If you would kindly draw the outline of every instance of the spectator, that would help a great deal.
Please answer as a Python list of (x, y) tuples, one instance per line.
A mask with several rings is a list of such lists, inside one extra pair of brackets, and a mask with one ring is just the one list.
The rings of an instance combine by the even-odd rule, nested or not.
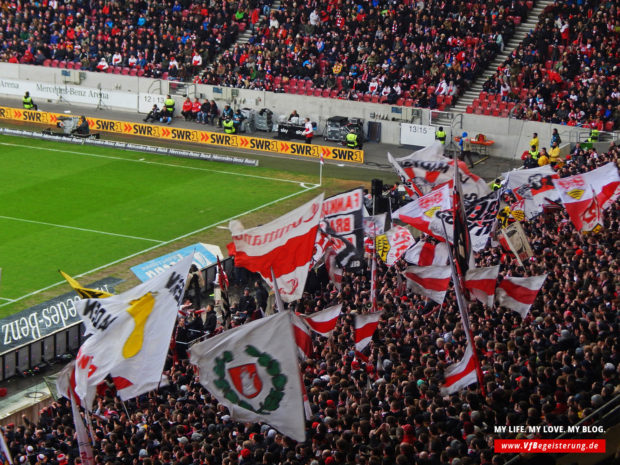
[(192, 111), (193, 105), (189, 97), (186, 97), (186, 98), (183, 104), (181, 113), (186, 121), (191, 120), (192, 115)]

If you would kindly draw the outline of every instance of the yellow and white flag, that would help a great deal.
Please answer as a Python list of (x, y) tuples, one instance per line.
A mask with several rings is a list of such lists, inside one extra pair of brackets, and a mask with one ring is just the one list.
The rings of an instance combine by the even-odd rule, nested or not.
[(177, 314), (178, 308), (183, 298), (185, 283), (193, 258), (193, 254), (184, 258), (165, 272), (121, 294), (102, 299), (86, 299), (79, 302), (76, 306), (86, 328), (86, 333), (92, 335), (82, 346), (78, 352), (75, 376), (76, 385), (75, 390), (79, 397), (85, 398), (90, 387), (98, 385), (108, 375), (112, 376), (121, 399), (126, 400), (155, 388), (160, 380)]

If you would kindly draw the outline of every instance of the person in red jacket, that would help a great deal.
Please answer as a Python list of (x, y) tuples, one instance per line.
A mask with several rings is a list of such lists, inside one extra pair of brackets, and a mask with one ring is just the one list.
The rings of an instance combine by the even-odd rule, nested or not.
[(187, 97), (183, 104), (181, 112), (186, 121), (190, 120), (191, 118), (192, 108), (193, 106), (191, 101), (189, 97)]
[(201, 104), (198, 98), (196, 97), (192, 105), (191, 114), (191, 119), (196, 120), (197, 120), (197, 116), (201, 109)]

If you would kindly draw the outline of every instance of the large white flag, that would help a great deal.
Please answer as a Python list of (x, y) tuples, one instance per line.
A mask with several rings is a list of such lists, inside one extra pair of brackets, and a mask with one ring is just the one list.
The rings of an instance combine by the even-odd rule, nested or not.
[(199, 367), (200, 381), (219, 402), (227, 407), (233, 419), (243, 422), (262, 422), (268, 424), (282, 433), (300, 442), (305, 441), (305, 427), (301, 379), (297, 359), (297, 346), (294, 338), (291, 319), (293, 315), (289, 312), (283, 312), (257, 320), (193, 345), (190, 350), (190, 362)]
[(94, 456), (89, 435), (84, 424), (84, 421), (79, 411), (76, 401), (72, 393), (71, 398), (72, 413), (76, 430), (76, 434), (78, 442), (78, 448), (80, 453), (80, 457), (83, 465), (95, 465)]
[(185, 282), (193, 258), (193, 254), (182, 259), (163, 273), (121, 294), (102, 299), (86, 299), (78, 302), (76, 308), (91, 336), (81, 347), (78, 353), (75, 374), (76, 392), (83, 400), (88, 394), (89, 389), (103, 381), (107, 375), (111, 375), (115, 382), (121, 399), (125, 400), (155, 388), (160, 381), (178, 309), (184, 294)]
[(267, 224), (245, 230), (243, 226), (238, 220), (231, 221), (229, 225), (236, 251), (235, 260), (235, 265), (258, 273), (275, 289), (271, 274), (272, 268), (283, 301), (290, 302), (297, 300), (302, 296), (308, 273), (322, 210), (323, 193), (309, 202)]

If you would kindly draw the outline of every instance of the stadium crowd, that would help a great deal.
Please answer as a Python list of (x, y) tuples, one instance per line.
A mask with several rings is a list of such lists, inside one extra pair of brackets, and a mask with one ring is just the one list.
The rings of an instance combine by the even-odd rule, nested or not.
[(620, 94), (617, 68), (619, 63), (618, 44), (619, 11), (617, 5), (595, 0), (576, 2), (562, 0), (555, 2), (544, 10), (537, 25), (490, 79), (483, 86), (484, 93), (499, 97), (502, 101), (519, 103), (513, 111), (514, 116), (523, 119), (551, 122), (610, 131), (620, 127)]
[[(192, 2), (176, 0), (132, 2), (127, 9), (124, 2), (84, 1), (77, 0), (29, 2), (2, 0), (0, 4), (0, 61), (85, 69), (177, 80), (193, 80), (211, 84), (294, 92), (311, 90), (315, 94), (343, 98), (387, 101), (434, 108), (459, 95), (484, 68), (513, 33), (514, 22), (524, 19), (528, 10), (525, 0), (476, 3), (459, 0), (421, 2), (376, 0), (367, 5), (357, 2), (312, 1), (304, 5), (286, 1), (278, 10), (270, 10), (270, 0)], [(250, 27), (253, 32), (249, 44), (232, 46), (240, 32)]]
[[(378, 302), (385, 315), (374, 336), (369, 363), (362, 362), (353, 351), (353, 313), (369, 311), (370, 299), (369, 272), (345, 272), (340, 292), (322, 271), (311, 273), (304, 297), (294, 309), (307, 314), (340, 302), (344, 313), (331, 339), (315, 340), (313, 357), (301, 364), (313, 416), (307, 423), (308, 440), (298, 444), (266, 425), (237, 423), (199, 383), (194, 370), (181, 353), (171, 354), (167, 365), (170, 384), (124, 404), (113, 397), (112, 387), (101, 393), (93, 414), (97, 465), (226, 465), (281, 464), (456, 465), (505, 463), (507, 456), (493, 453), (494, 425), (573, 425), (618, 394), (620, 365), (617, 285), (620, 268), (617, 253), (620, 237), (618, 203), (605, 212), (605, 228), (597, 234), (578, 235), (562, 209), (548, 212), (524, 224), (534, 253), (524, 269), (510, 253), (493, 246), (476, 255), (478, 266), (501, 265), (500, 276), (549, 275), (529, 315), (523, 320), (518, 314), (501, 307), (489, 308), (478, 303), (470, 305), (471, 323), (484, 374), (485, 394), (477, 384), (447, 398), (438, 394), (445, 368), (462, 358), (466, 340), (452, 290), (441, 307), (402, 288), (395, 270), (380, 266), (378, 277)], [(15, 463), (35, 465), (80, 463), (69, 403), (65, 398), (42, 410), (39, 424), (10, 425), (5, 432)], [(558, 169), (562, 177), (590, 170), (611, 161), (617, 164), (620, 149), (613, 144), (606, 153), (579, 153)], [(258, 287), (254, 296), (249, 288), (232, 308), (244, 312), (266, 303), (265, 290)], [(200, 330), (202, 323), (191, 318), (182, 322)], [(503, 438), (524, 437), (525, 433), (502, 435)]]

